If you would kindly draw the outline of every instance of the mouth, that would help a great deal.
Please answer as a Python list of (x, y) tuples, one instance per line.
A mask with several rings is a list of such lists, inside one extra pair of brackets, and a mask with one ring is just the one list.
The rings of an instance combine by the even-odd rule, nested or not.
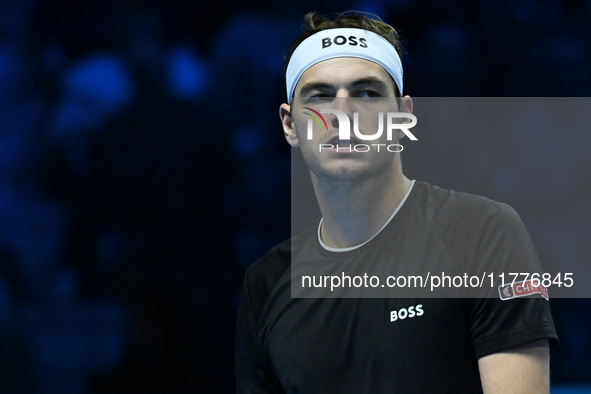
[(355, 146), (361, 142), (356, 138), (352, 137), (350, 139), (344, 140), (340, 139), (338, 135), (331, 137), (327, 142), (327, 144), (330, 144), (336, 147), (336, 146), (343, 147), (350, 147)]

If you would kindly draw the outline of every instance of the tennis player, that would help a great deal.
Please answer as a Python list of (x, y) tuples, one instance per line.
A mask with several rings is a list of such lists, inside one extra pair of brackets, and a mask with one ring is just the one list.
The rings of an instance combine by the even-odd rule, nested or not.
[[(363, 111), (363, 104), (381, 105), (387, 101), (395, 113), (413, 114), (413, 100), (403, 93), (402, 49), (396, 30), (376, 17), (355, 13), (340, 14), (333, 20), (313, 12), (304, 17), (303, 32), (294, 42), (288, 54), (286, 71), (287, 101), (279, 107), (284, 136), (291, 147), (300, 149), (309, 171), (322, 218), (312, 227), (273, 248), (250, 267), (245, 276), (237, 326), (236, 343), (237, 392), (244, 393), (549, 393), (549, 348), (557, 339), (548, 303), (540, 290), (528, 297), (507, 299), (484, 297), (478, 298), (346, 297), (292, 297), (292, 268), (294, 264), (330, 271), (379, 264), (395, 268), (418, 266), (426, 262), (452, 271), (468, 263), (506, 267), (517, 261), (534, 271), (540, 269), (536, 253), (521, 220), (511, 207), (479, 196), (447, 190), (404, 176), (399, 149), (385, 147), (400, 146), (401, 128), (365, 141), (355, 130), (354, 111)], [(345, 129), (343, 114), (352, 122)], [(361, 128), (368, 126), (358, 119)], [(375, 120), (370, 127), (379, 127)]]

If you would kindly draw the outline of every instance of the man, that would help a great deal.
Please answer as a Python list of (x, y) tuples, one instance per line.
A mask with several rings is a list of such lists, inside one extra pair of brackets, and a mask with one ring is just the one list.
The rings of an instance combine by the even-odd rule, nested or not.
[[(324, 273), (356, 268), (379, 267), (396, 273), (399, 268), (412, 269), (425, 264), (455, 272), (470, 264), (506, 270), (516, 261), (521, 269), (537, 270), (540, 265), (521, 221), (510, 207), (481, 197), (444, 190), (429, 184), (410, 180), (403, 174), (399, 149), (384, 149), (397, 144), (404, 131), (401, 123), (398, 132), (377, 134), (372, 146), (359, 138), (379, 126), (376, 121), (363, 121), (353, 113), (368, 105), (382, 110), (385, 101), (393, 112), (410, 114), (414, 108), (410, 96), (403, 96), (401, 50), (396, 31), (382, 21), (358, 14), (341, 14), (333, 21), (312, 12), (305, 17), (304, 32), (293, 44), (288, 56), (286, 78), (289, 103), (280, 105), (280, 115), (286, 140), (293, 148), (299, 148), (307, 164), (322, 217), (318, 224), (276, 247), (248, 268), (244, 283), (236, 336), (237, 391), (248, 393), (412, 393), (532, 393), (549, 392), (549, 344), (557, 340), (547, 301), (541, 297), (504, 300), (497, 298), (465, 298), (361, 297), (352, 297), (343, 292), (336, 298), (292, 296), (294, 272), (309, 269)], [(365, 129), (366, 133), (341, 133), (341, 127), (347, 120), (338, 114), (343, 113), (353, 120), (350, 128)], [(325, 123), (325, 133), (310, 127), (312, 113)]]

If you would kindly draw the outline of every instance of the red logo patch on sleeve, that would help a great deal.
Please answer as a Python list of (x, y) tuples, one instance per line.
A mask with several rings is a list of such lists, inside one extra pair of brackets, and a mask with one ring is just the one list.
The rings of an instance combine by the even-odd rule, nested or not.
[(528, 280), (526, 281), (516, 282), (508, 284), (504, 284), (499, 286), (499, 295), (501, 300), (507, 300), (515, 298), (528, 296), (534, 294), (539, 294), (547, 300), (549, 299), (548, 292), (547, 288), (540, 283), (540, 281), (535, 280)]

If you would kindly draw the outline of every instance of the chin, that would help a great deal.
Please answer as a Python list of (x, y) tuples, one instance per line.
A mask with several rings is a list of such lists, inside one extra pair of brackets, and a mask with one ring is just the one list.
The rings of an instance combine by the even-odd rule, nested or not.
[(366, 166), (362, 166), (357, 163), (351, 163), (354, 165), (346, 165), (342, 164), (337, 166), (332, 166), (328, 168), (323, 168), (318, 171), (314, 171), (320, 179), (334, 181), (353, 182), (366, 180), (374, 175), (376, 171)]

